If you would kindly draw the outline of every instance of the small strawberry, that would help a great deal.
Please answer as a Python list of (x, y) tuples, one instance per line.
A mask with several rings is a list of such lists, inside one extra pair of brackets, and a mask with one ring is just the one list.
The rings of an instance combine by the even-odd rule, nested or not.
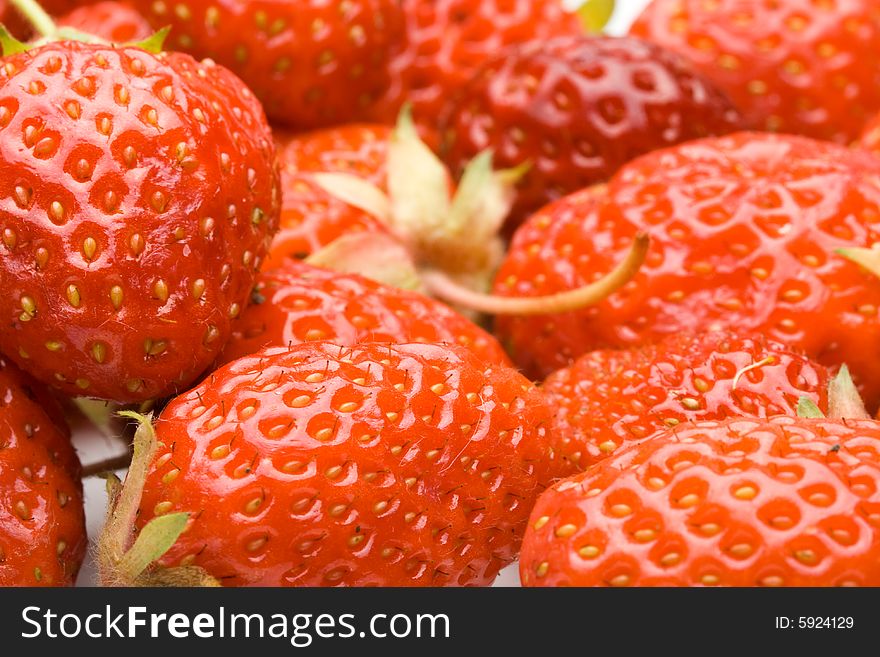
[(79, 7), (59, 17), (57, 22), (59, 26), (74, 28), (82, 32), (92, 34), (116, 44), (129, 43), (144, 40), (153, 33), (149, 23), (130, 3), (113, 0), (103, 0), (103, 1)]
[(835, 251), (840, 248), (869, 246), (880, 239), (876, 221), (880, 214), (880, 160), (872, 155), (801, 137), (743, 133), (732, 136), (695, 142), (642, 157), (623, 168), (604, 190), (579, 192), (537, 213), (519, 230), (496, 279), (495, 293), (519, 297), (557, 293), (591, 282), (622, 254), (636, 232), (647, 232), (653, 241), (644, 266), (628, 286), (594, 307), (574, 313), (540, 318), (499, 318), (495, 329), (517, 364), (534, 376), (546, 375), (592, 349), (626, 347), (652, 342), (668, 334), (726, 326), (763, 334), (780, 343), (796, 347), (824, 365), (850, 364), (872, 408), (880, 401), (880, 381), (874, 361), (880, 338), (880, 282)]
[[(105, 580), (111, 583), (138, 581), (127, 560), (119, 560), (131, 538), (130, 520), (140, 529), (141, 546), (173, 525), (179, 537), (161, 562), (172, 571), (155, 570), (146, 577), (174, 578), (176, 567), (201, 569), (225, 586), (408, 585), (489, 585), (502, 567), (515, 559), (528, 513), (538, 493), (560, 473), (548, 447), (549, 412), (540, 393), (511, 367), (485, 365), (469, 351), (458, 346), (363, 344), (345, 348), (325, 343), (307, 343), (290, 348), (270, 349), (218, 369), (209, 379), (167, 405), (155, 425), (156, 457), (143, 446), (111, 516), (110, 531), (103, 537)], [(148, 441), (152, 428), (144, 424), (139, 442)]]
[(412, 103), (415, 118), (418, 123), (435, 127), (445, 103), (465, 85), (486, 59), (506, 46), (534, 40), (541, 41), (557, 36), (583, 34), (584, 29), (577, 15), (565, 10), (562, 0), (403, 0), (402, 6), (406, 23), (406, 35), (401, 49), (391, 61), (391, 83), (385, 95), (371, 113), (375, 120), (393, 124), (405, 102)]
[(69, 430), (56, 420), (52, 412), (57, 403), (4, 357), (0, 357), (0, 586), (59, 586), (72, 585), (85, 555), (87, 545), (79, 461), (69, 439)]
[(867, 119), (880, 109), (880, 59), (875, 55), (880, 47), (880, 20), (876, 0), (836, 0), (829, 2), (806, 0), (765, 1), (758, 0), (653, 0), (632, 28), (632, 35), (648, 39), (685, 56), (705, 75), (727, 93), (744, 114), (749, 126), (757, 129), (800, 134), (847, 144), (858, 137)]
[(0, 347), (26, 371), (68, 393), (129, 402), (160, 397), (185, 389), (213, 362), (230, 333), (230, 324), (248, 301), (253, 282), (278, 219), (278, 180), (270, 131), (257, 101), (237, 78), (212, 62), (199, 63), (185, 54), (154, 54), (138, 48), (60, 41), (5, 57), (0, 72), (0, 234), (2, 241)]
[(532, 165), (518, 184), (516, 204), (510, 221), (514, 224), (552, 200), (589, 185), (607, 180), (626, 162), (649, 151), (699, 137), (729, 133), (739, 127), (741, 118), (725, 96), (691, 69), (683, 59), (659, 47), (635, 39), (567, 37), (505, 49), (490, 56), (479, 74), (452, 100), (444, 121), (446, 141), (443, 157), (455, 173), (461, 171), (464, 163), (481, 151), (492, 148), (497, 163), (506, 167), (528, 162)]
[(314, 175), (328, 172), (355, 175), (386, 191), (386, 165), (392, 129), (384, 125), (352, 124), (284, 138), (280, 143), (278, 155), (281, 173), (282, 198), (280, 229), (273, 242), (265, 267), (272, 267), (290, 258), (303, 258), (319, 250), (344, 234), (360, 231), (379, 232), (384, 230), (381, 220), (335, 196), (315, 181)]
[(392, 50), (403, 37), (403, 14), (398, 0), (348, 0), (344, 1), (302, 0), (298, 2), (266, 2), (262, 0), (189, 0), (173, 3), (133, 0), (133, 4), (148, 18), (156, 29), (172, 25), (169, 45), (199, 57), (210, 57), (238, 74), (260, 99), (271, 120), (300, 129), (316, 128), (361, 119), (390, 84), (389, 66)]
[(542, 388), (551, 407), (556, 410), (553, 433), (561, 443), (556, 450), (578, 470), (584, 470), (637, 441), (648, 438), (686, 421), (723, 419), (730, 416), (767, 417), (795, 413), (801, 398), (807, 397), (821, 408), (826, 408), (825, 395), (829, 380), (826, 369), (788, 347), (760, 336), (746, 337), (726, 330), (697, 334), (676, 334), (654, 344), (628, 350), (610, 350), (590, 352), (547, 378)]
[(220, 362), (224, 363), (255, 353), (268, 346), (285, 346), (314, 341), (328, 341), (338, 345), (352, 347), (364, 342), (383, 343), (453, 343), (468, 348), (486, 364), (509, 364), (509, 360), (496, 340), (476, 325), (444, 305), (418, 293), (380, 284), (358, 275), (346, 275), (289, 260), (279, 268), (261, 273), (257, 278), (254, 289), (255, 302), (245, 309), (233, 327), (233, 334), (220, 356)]
[(542, 495), (534, 508), (523, 545), (520, 572), (526, 586), (880, 586), (880, 422), (844, 414), (833, 419), (784, 417), (765, 419), (739, 418), (683, 424), (635, 447), (618, 453), (586, 472), (559, 483)]

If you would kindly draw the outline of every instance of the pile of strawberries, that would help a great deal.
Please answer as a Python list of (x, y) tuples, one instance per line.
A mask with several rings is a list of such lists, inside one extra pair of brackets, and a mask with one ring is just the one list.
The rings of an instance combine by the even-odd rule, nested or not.
[(132, 422), (121, 438), (133, 443), (125, 483), (108, 474), (109, 512), (96, 548), (104, 585), (485, 586), (517, 558), (524, 586), (646, 585), (807, 586), (880, 585), (880, 424), (870, 416), (880, 405), (880, 12), (874, 0), (653, 0), (625, 38), (599, 35), (613, 2), (590, 0), (572, 12), (559, 0), (61, 1), (0, 1), (0, 280), (0, 585), (71, 585), (87, 552), (80, 466), (65, 419), (96, 399)]

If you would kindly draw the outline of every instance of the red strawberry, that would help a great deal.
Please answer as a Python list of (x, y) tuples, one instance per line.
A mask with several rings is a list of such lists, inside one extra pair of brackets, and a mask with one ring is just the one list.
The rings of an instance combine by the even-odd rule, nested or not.
[(105, 0), (97, 3), (79, 7), (59, 18), (57, 23), (61, 26), (71, 27), (83, 32), (95, 35), (114, 43), (121, 44), (139, 41), (147, 38), (153, 33), (148, 21), (128, 2), (120, 2), (113, 0)]
[[(289, 349), (269, 349), (221, 368), (199, 386), (168, 404), (155, 426), (160, 448), (148, 472), (136, 524), (141, 528), (188, 512), (192, 520), (161, 563), (201, 567), (224, 585), (488, 585), (500, 569), (515, 558), (529, 509), (540, 490), (559, 473), (547, 446), (548, 410), (540, 393), (515, 371), (503, 366), (486, 366), (470, 352), (457, 346), (360, 344), (352, 348), (309, 342)], [(137, 479), (127, 481), (124, 493), (138, 489)]]
[(556, 36), (582, 34), (584, 30), (577, 16), (565, 10), (561, 0), (403, 0), (402, 5), (406, 23), (406, 38), (402, 49), (391, 62), (391, 84), (382, 100), (372, 113), (378, 120), (393, 124), (405, 101), (412, 104), (417, 122), (435, 126), (448, 98), (459, 91), (486, 60), (505, 46), (533, 40), (543, 41)]
[[(10, 0), (0, 0), (0, 24), (4, 25), (12, 35), (21, 39), (28, 39), (33, 33), (33, 29), (29, 23), (16, 8)], [(43, 9), (51, 15), (58, 16), (66, 13), (84, 4), (90, 4), (93, 0), (41, 0), (40, 4)]]
[(293, 261), (289, 261), (279, 268), (258, 275), (254, 290), (256, 301), (244, 311), (234, 326), (233, 335), (221, 355), (220, 362), (225, 363), (254, 353), (267, 346), (284, 346), (323, 340), (342, 346), (352, 347), (364, 342), (386, 343), (454, 343), (470, 349), (485, 364), (509, 364), (509, 360), (495, 339), (471, 322), (442, 304), (420, 294), (377, 283), (361, 276), (340, 274)]
[(2, 237), (0, 346), (27, 372), (68, 392), (126, 402), (161, 397), (186, 388), (213, 362), (229, 335), (231, 322), (247, 303), (253, 282), (278, 218), (278, 180), (270, 132), (258, 103), (238, 79), (223, 68), (179, 54), (155, 55), (142, 50), (72, 42), (57, 42), (5, 58), (0, 69), (0, 233)]
[(649, 232), (653, 244), (641, 271), (626, 288), (591, 309), (553, 317), (498, 319), (497, 333), (510, 348), (514, 361), (533, 375), (546, 374), (595, 348), (619, 348), (646, 343), (680, 331), (726, 326), (764, 334), (778, 342), (797, 347), (826, 366), (849, 362), (873, 406), (880, 402), (880, 382), (873, 357), (880, 342), (880, 282), (834, 251), (840, 247), (868, 246), (880, 240), (875, 224), (880, 214), (880, 160), (871, 155), (804, 138), (744, 133), (733, 136), (696, 142), (645, 156), (625, 167), (608, 185), (606, 194), (588, 191), (575, 194), (536, 214), (517, 233), (510, 252), (496, 279), (496, 293), (503, 295), (544, 295), (577, 287), (605, 272), (639, 231)]
[(260, 98), (270, 119), (300, 129), (322, 127), (363, 118), (390, 82), (389, 64), (392, 50), (403, 37), (403, 16), (398, 0), (348, 0), (344, 3), (324, 0), (303, 0), (299, 2), (266, 2), (262, 0), (190, 0), (174, 3), (134, 0), (135, 7), (144, 13), (157, 29), (171, 24), (172, 30), (169, 45), (199, 57), (210, 57), (237, 73)]
[(632, 39), (571, 37), (539, 42), (496, 52), (450, 106), (444, 123), (447, 140), (444, 158), (454, 171), (460, 172), (465, 162), (487, 148), (493, 149), (498, 165), (511, 167), (528, 161), (532, 166), (520, 182), (512, 222), (516, 222), (550, 201), (585, 186), (607, 180), (619, 167), (640, 154), (694, 138), (731, 132), (739, 126), (739, 116), (726, 97), (692, 71), (682, 59), (656, 46)]
[(542, 495), (534, 508), (524, 542), (519, 572), (526, 586), (822, 586), (880, 586), (880, 423), (872, 420), (806, 419), (778, 417), (770, 419), (735, 418), (684, 424), (606, 460), (585, 473), (561, 482)]
[(698, 334), (675, 334), (656, 344), (628, 350), (591, 352), (581, 357), (570, 367), (555, 372), (544, 381), (543, 390), (551, 407), (556, 410), (554, 434), (560, 443), (556, 450), (578, 470), (584, 470), (637, 441), (648, 438), (683, 422), (734, 416), (765, 417), (796, 413), (800, 398), (807, 397), (822, 409), (826, 408), (825, 393), (829, 380), (826, 369), (783, 345), (759, 336), (747, 337), (726, 331)]
[(87, 544), (79, 461), (71, 444), (67, 427), (59, 425), (50, 414), (55, 401), (4, 358), (0, 356), (0, 586), (61, 586), (73, 584), (85, 554)]
[(632, 28), (632, 35), (643, 37), (686, 56), (704, 74), (726, 92), (743, 112), (750, 126), (759, 129), (800, 134), (847, 144), (858, 137), (866, 120), (880, 109), (880, 59), (875, 55), (880, 47), (880, 20), (876, 0), (836, 0), (830, 3), (811, 0), (787, 0), (781, 3), (756, 0), (654, 0)]
[(275, 266), (290, 258), (302, 258), (318, 250), (344, 234), (360, 231), (380, 232), (384, 230), (381, 220), (333, 195), (314, 181), (314, 174), (325, 172), (345, 173), (358, 176), (384, 190), (387, 172), (386, 163), (392, 129), (383, 125), (353, 124), (291, 137), (283, 140), (279, 148), (282, 188), (282, 204), (280, 220), (280, 231), (273, 242), (265, 267)]

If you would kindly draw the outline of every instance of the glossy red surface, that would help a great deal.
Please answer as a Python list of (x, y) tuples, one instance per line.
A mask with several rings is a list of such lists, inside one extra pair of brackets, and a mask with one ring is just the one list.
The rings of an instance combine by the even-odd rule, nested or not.
[(555, 485), (540, 497), (531, 516), (520, 563), (521, 578), (526, 586), (853, 586), (880, 585), (880, 490), (880, 424), (872, 420), (806, 420), (779, 416), (770, 420), (732, 418), (724, 421), (686, 424), (602, 462), (596, 468)]
[(875, 366), (880, 346), (880, 280), (834, 252), (844, 246), (867, 247), (880, 240), (880, 160), (870, 154), (804, 138), (744, 133), (729, 137), (700, 141), (648, 155), (626, 166), (610, 183), (605, 194), (587, 191), (566, 198), (534, 215), (517, 233), (507, 259), (496, 278), (495, 292), (504, 295), (538, 295), (578, 287), (609, 271), (626, 253), (637, 230), (648, 231), (653, 242), (644, 267), (630, 284), (597, 306), (566, 315), (530, 318), (498, 318), (495, 329), (517, 364), (534, 376), (543, 376), (592, 349), (643, 344), (680, 331), (724, 327), (762, 333), (773, 340), (800, 348), (823, 365), (849, 364), (861, 385), (870, 409), (880, 403), (880, 377)]
[(362, 344), (351, 348), (309, 342), (289, 349), (271, 349), (221, 368), (205, 382), (167, 405), (156, 425), (161, 448), (148, 476), (138, 522), (140, 527), (157, 514), (180, 511), (193, 513), (190, 525), (165, 558), (165, 564), (190, 563), (201, 566), (225, 585), (402, 585), (489, 585), (503, 566), (515, 559), (527, 515), (539, 492), (559, 475), (558, 462), (551, 457), (548, 442), (549, 412), (540, 393), (512, 368), (484, 365), (470, 351), (452, 346)]
[(158, 57), (133, 48), (117, 49), (67, 41), (6, 58), (0, 75), (0, 220), (4, 253), (0, 266), (0, 317), (0, 348), (35, 377), (67, 392), (123, 401), (150, 399), (184, 390), (210, 365), (229, 335), (231, 321), (247, 303), (255, 274), (277, 225), (279, 188), (271, 135), (259, 105), (242, 83), (226, 70), (176, 53)]

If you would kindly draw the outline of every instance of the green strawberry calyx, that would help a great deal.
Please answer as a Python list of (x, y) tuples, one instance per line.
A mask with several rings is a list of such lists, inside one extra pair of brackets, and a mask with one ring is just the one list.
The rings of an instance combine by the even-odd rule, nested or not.
[(800, 398), (797, 409), (798, 417), (812, 419), (824, 418), (845, 419), (870, 419), (870, 415), (865, 408), (864, 403), (850, 374), (848, 367), (844, 364), (828, 386), (828, 411), (827, 415), (810, 399), (806, 397)]
[(588, 33), (593, 34), (601, 34), (603, 30), (613, 15), (615, 8), (615, 0), (585, 0), (576, 11), (577, 14)]
[(162, 567), (156, 563), (173, 545), (185, 529), (189, 521), (189, 513), (172, 513), (155, 517), (135, 535), (134, 525), (142, 497), (145, 480), (158, 448), (158, 444), (151, 415), (141, 415), (132, 411), (121, 411), (120, 415), (139, 423), (134, 438), (133, 455), (124, 484), (112, 475), (107, 478), (109, 504), (104, 528), (98, 540), (97, 554), (101, 583), (106, 586), (220, 586), (217, 581), (200, 568), (194, 566)]
[(465, 310), (482, 313), (527, 315), (569, 312), (597, 303), (630, 281), (643, 264), (649, 244), (647, 235), (636, 236), (631, 250), (617, 268), (598, 282), (569, 292), (544, 297), (510, 298), (486, 294), (504, 255), (504, 242), (500, 234), (515, 199), (515, 187), (530, 165), (494, 171), (491, 150), (479, 154), (467, 165), (456, 188), (445, 166), (418, 136), (409, 108), (404, 108), (390, 141), (387, 168), (387, 193), (360, 177), (345, 173), (316, 173), (312, 178), (324, 191), (380, 220), (387, 228), (386, 234), (364, 233), (345, 235), (308, 258), (310, 264), (373, 278), (384, 283), (425, 292)]
[[(26, 18), (39, 36), (33, 43), (25, 43), (13, 37), (4, 26), (0, 23), (0, 48), (4, 57), (30, 50), (51, 42), (62, 41), (78, 41), (88, 43), (96, 43), (110, 45), (106, 40), (70, 27), (58, 26), (51, 17), (36, 0), (10, 0), (16, 9)], [(142, 41), (120, 44), (126, 46), (136, 47), (154, 54), (162, 52), (165, 39), (170, 31), (170, 27), (164, 27)]]

